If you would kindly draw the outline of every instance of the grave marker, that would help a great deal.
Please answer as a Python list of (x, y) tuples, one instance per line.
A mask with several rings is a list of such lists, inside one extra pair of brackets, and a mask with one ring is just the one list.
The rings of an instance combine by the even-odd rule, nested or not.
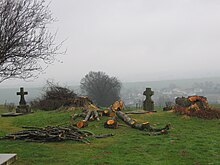
[(154, 103), (152, 99), (151, 100), (151, 96), (155, 93), (150, 89), (152, 88), (146, 88), (146, 89), (143, 94), (144, 96), (145, 94), (146, 98), (143, 103), (143, 109), (149, 111), (154, 111)]
[(24, 88), (22, 86), (20, 89), (20, 92), (17, 92), (17, 95), (21, 95), (20, 96), (19, 106), (17, 106), (16, 111), (16, 113), (30, 113), (31, 112), (30, 108), (26, 103), (24, 96), (28, 94), (28, 92), (24, 92)]

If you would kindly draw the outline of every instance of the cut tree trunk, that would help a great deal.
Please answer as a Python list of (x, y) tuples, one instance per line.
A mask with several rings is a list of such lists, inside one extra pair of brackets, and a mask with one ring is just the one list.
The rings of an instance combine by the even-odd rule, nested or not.
[(91, 118), (92, 110), (88, 110), (88, 111), (84, 120), (87, 121)]
[(129, 112), (125, 112), (125, 114), (145, 114), (154, 112), (158, 112), (156, 111), (131, 111)]
[[(88, 121), (95, 120), (95, 119), (99, 121), (100, 119), (99, 120), (99, 115), (97, 111), (98, 110), (86, 110), (85, 112), (80, 114), (76, 114), (72, 115), (70, 121), (71, 125), (73, 125), (79, 128), (82, 128), (88, 126)], [(80, 121), (79, 121), (75, 123), (74, 124), (74, 120), (75, 120), (79, 117), (81, 117), (85, 119)]]
[(137, 121), (131, 118), (127, 115), (121, 111), (116, 111), (116, 114), (118, 117), (119, 118), (122, 120), (128, 125), (132, 127), (133, 127), (133, 126), (136, 122)]
[(166, 133), (168, 132), (165, 130), (168, 130), (170, 126), (169, 124), (167, 125), (163, 128), (153, 128), (150, 124), (149, 122), (139, 123), (135, 122), (137, 121), (133, 119), (121, 111), (116, 111), (116, 114), (118, 117), (119, 118), (125, 122), (125, 123), (133, 128), (145, 131), (152, 132), (160, 132), (165, 134)]
[(113, 118), (110, 118), (107, 120), (106, 121), (104, 124), (105, 129), (106, 128), (110, 128), (114, 129), (118, 128), (118, 122), (116, 117), (111, 117)]
[(102, 114), (102, 116), (106, 116), (111, 117), (116, 116), (115, 113), (116, 112), (114, 112), (110, 109), (106, 109), (101, 112)]
[(78, 121), (76, 124), (76, 127), (79, 128), (83, 128), (87, 126), (88, 126), (88, 122), (84, 120), (80, 120), (82, 121)]

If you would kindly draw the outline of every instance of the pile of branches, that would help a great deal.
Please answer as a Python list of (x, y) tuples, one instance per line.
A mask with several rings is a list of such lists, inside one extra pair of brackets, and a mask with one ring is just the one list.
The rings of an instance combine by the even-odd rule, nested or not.
[(12, 133), (0, 138), (1, 139), (21, 140), (24, 140), (30, 142), (58, 142), (62, 141), (69, 140), (77, 141), (85, 143), (90, 143), (88, 137), (102, 138), (105, 137), (114, 136), (111, 134), (95, 135), (95, 134), (89, 131), (85, 130), (81, 130), (75, 127), (71, 126), (67, 127), (55, 126), (48, 126), (44, 128), (32, 127), (21, 127), (23, 128), (27, 128), (26, 130), (22, 130), (15, 133)]
[(185, 97), (179, 98), (181, 97), (176, 98), (175, 103), (176, 101), (176, 105), (174, 107), (174, 111), (179, 114), (184, 115), (206, 119), (219, 119), (220, 117), (220, 111), (216, 109), (210, 108), (206, 97), (200, 96), (194, 95), (196, 96), (190, 96), (186, 98)]
[(175, 112), (181, 115), (187, 115), (192, 117), (196, 117), (204, 119), (220, 119), (220, 110), (211, 108), (204, 110), (199, 110), (187, 109), (184, 107), (178, 106), (180, 105), (175, 105), (174, 108)]
[(36, 108), (44, 110), (55, 110), (59, 108), (63, 105), (70, 99), (76, 98), (77, 95), (73, 91), (66, 87), (63, 87), (58, 84), (52, 83), (54, 82), (47, 81), (47, 84), (45, 88), (44, 89), (44, 93), (41, 98), (34, 100), (31, 103), (32, 108)]

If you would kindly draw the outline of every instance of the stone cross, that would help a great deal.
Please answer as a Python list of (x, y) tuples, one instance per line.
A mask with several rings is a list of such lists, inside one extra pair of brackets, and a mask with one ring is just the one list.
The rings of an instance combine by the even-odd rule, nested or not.
[(143, 94), (144, 96), (145, 94), (146, 98), (143, 103), (143, 109), (149, 111), (153, 111), (154, 109), (154, 103), (152, 99), (151, 100), (151, 96), (155, 93), (150, 89), (152, 88), (146, 88), (146, 89)]
[(19, 105), (26, 105), (26, 102), (24, 96), (25, 95), (29, 94), (27, 93), (29, 92), (24, 92), (24, 88), (22, 86), (20, 89), (20, 92), (17, 92), (17, 95), (20, 95), (20, 100)]

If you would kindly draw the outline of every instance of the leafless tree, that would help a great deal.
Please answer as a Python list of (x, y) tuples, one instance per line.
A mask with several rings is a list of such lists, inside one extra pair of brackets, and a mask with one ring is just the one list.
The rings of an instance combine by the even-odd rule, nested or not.
[(48, 25), (54, 21), (51, 12), (48, 7), (49, 4), (46, 4), (44, 0), (0, 0), (0, 82), (10, 78), (20, 78), (25, 79), (30, 78), (37, 75), (38, 71), (43, 71), (50, 63), (54, 62), (54, 58), (57, 53), (57, 51), (60, 47), (60, 44), (55, 44), (55, 34), (50, 33), (48, 30)]
[(83, 79), (82, 77), (80, 88), (81, 86), (81, 90), (87, 94), (94, 102), (100, 106), (108, 106), (112, 104), (115, 101), (119, 99), (120, 92), (121, 88), (121, 84), (119, 80), (115, 77), (110, 77), (103, 72), (96, 72), (90, 71)]

